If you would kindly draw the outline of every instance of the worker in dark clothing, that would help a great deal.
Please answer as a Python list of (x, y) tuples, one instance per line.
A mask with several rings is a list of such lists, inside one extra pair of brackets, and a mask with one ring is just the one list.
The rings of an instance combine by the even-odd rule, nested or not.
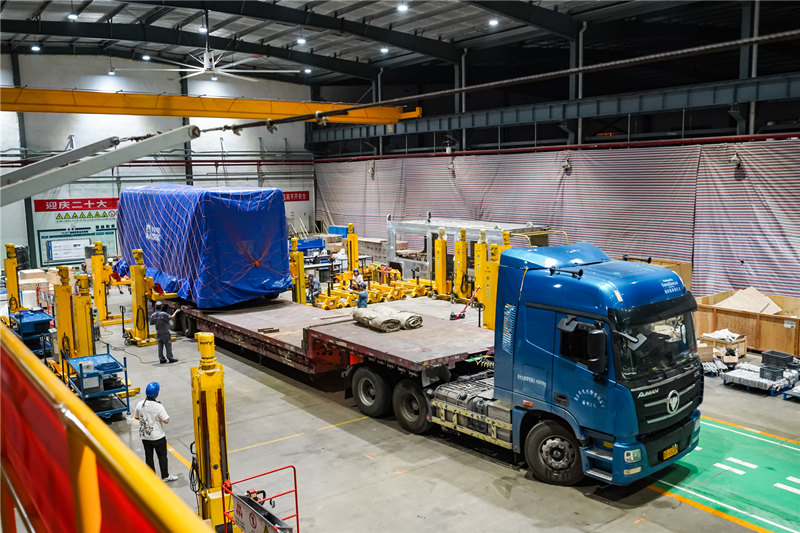
[(309, 274), (308, 279), (308, 302), (313, 305), (317, 297), (322, 291), (320, 282), (317, 280), (313, 274)]
[[(156, 311), (150, 316), (149, 325), (155, 325), (158, 348), (158, 355), (160, 363), (173, 363), (178, 361), (173, 357), (171, 343), (170, 320), (174, 318), (179, 311), (177, 310), (171, 315), (163, 311), (163, 302), (156, 302)], [(164, 347), (166, 347), (166, 358), (164, 358), (163, 353)]]
[(369, 295), (367, 290), (362, 290), (359, 294), (356, 304), (357, 308), (366, 308), (368, 303), (368, 299)]

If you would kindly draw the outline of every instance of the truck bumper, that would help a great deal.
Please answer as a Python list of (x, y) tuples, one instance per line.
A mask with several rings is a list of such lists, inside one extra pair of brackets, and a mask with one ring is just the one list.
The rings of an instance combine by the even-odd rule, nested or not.
[(696, 410), (692, 415), (679, 425), (641, 441), (627, 442), (614, 442), (611, 461), (605, 461), (606, 464), (599, 464), (589, 450), (581, 450), (584, 454), (584, 467), (587, 475), (604, 482), (616, 485), (626, 485), (656, 473), (673, 464), (692, 451), (698, 445), (700, 426), (700, 411)]

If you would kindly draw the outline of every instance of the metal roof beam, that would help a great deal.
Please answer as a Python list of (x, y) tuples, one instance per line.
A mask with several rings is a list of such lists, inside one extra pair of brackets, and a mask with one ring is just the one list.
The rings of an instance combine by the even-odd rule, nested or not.
[(41, 15), (52, 2), (52, 0), (48, 0), (40, 4), (36, 10), (29, 18), (30, 19), (34, 20), (40, 17)]
[(180, 8), (208, 9), (210, 11), (262, 20), (277, 21), (307, 27), (316, 27), (349, 33), (433, 57), (454, 62), (460, 61), (462, 50), (457, 46), (434, 39), (426, 38), (354, 21), (315, 13), (311, 11), (289, 8), (275, 3), (243, 1), (195, 1), (155, 0), (141, 3), (151, 5), (155, 4)]
[(348, 74), (356, 77), (373, 80), (378, 72), (368, 64), (322, 56), (273, 46), (223, 38), (153, 26), (146, 26), (139, 24), (105, 24), (74, 22), (41, 22), (22, 20), (3, 20), (3, 31), (9, 33), (20, 33), (107, 40), (143, 42), (199, 48), (205, 48), (206, 37), (210, 48), (218, 50), (228, 50), (284, 59), (292, 62)]
[(760, 101), (775, 101), (800, 98), (800, 73), (794, 73), (741, 80), (703, 84), (627, 94), (542, 103), (440, 116), (434, 116), (402, 121), (392, 127), (391, 134), (387, 127), (382, 125), (347, 127), (331, 127), (313, 130), (307, 137), (307, 143), (316, 143), (351, 140), (393, 135), (414, 134), (465, 129), (507, 127), (543, 123), (559, 123), (565, 120), (641, 114), (716, 107), (728, 107), (739, 102)]
[(191, 23), (195, 20), (202, 17), (205, 13), (202, 11), (197, 11), (197, 12), (183, 19), (174, 25), (173, 24), (173, 29), (181, 29), (182, 27)]
[(517, 1), (470, 1), (469, 3), (487, 11), (513, 19), (544, 30), (567, 39), (576, 39), (580, 24), (570, 16), (553, 10)]
[(96, 23), (102, 23), (110, 21), (118, 14), (125, 9), (129, 5), (126, 3), (120, 3), (118, 6), (108, 13), (97, 20)]
[(209, 33), (212, 33), (224, 27), (225, 26), (237, 21), (242, 18), (239, 16), (232, 16), (215, 25), (210, 27), (208, 30)]
[(174, 8), (154, 8), (143, 15), (134, 20), (133, 23), (136, 24), (150, 25), (167, 14), (174, 10)]

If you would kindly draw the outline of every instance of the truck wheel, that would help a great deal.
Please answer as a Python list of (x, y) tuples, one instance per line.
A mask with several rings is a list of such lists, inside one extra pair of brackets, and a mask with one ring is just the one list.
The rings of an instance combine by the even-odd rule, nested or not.
[(185, 337), (192, 339), (197, 331), (197, 323), (195, 318), (185, 314), (185, 326), (184, 333)]
[(184, 318), (184, 314), (182, 311), (178, 311), (177, 315), (172, 320), (170, 326), (173, 331), (178, 331), (183, 332), (185, 329)]
[(428, 404), (420, 385), (413, 381), (405, 379), (397, 384), (394, 389), (392, 400), (395, 416), (402, 427), (408, 431), (415, 434), (421, 434), (427, 431), (433, 425), (427, 420), (428, 410)]
[(353, 374), (352, 388), (354, 397), (359, 410), (365, 415), (373, 417), (378, 417), (384, 415), (389, 411), (391, 399), (390, 388), (383, 377), (370, 369), (360, 365)]
[(526, 461), (534, 476), (541, 481), (557, 485), (572, 485), (583, 479), (583, 474), (579, 446), (571, 430), (559, 423), (551, 420), (544, 420), (535, 425), (527, 435), (524, 449)]

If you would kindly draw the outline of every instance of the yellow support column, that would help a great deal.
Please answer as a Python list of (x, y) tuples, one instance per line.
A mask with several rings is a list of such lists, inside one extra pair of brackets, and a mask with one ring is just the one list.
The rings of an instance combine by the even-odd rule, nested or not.
[(475, 244), (474, 251), (474, 274), (476, 286), (476, 294), (475, 299), (481, 303), (485, 303), (485, 292), (484, 288), (485, 282), (485, 273), (488, 251), (488, 246), (486, 239), (485, 230), (480, 230), (480, 240)]
[(454, 242), (454, 271), (453, 294), (460, 298), (470, 298), (471, 292), (468, 280), (468, 243), (466, 240), (466, 229), (460, 229), (460, 239)]
[(107, 319), (107, 302), (105, 288), (105, 284), (103, 278), (103, 268), (105, 261), (103, 253), (103, 244), (99, 241), (93, 242), (94, 252), (91, 257), (92, 275), (92, 281), (94, 304), (98, 311), (98, 318), (102, 321)]
[(6, 284), (8, 299), (8, 311), (9, 315), (19, 312), (21, 306), (17, 266), (18, 266), (15, 248), (15, 244), (6, 244), (6, 249), (7, 257), (4, 262), (4, 266), (6, 278)]
[(447, 269), (447, 243), (445, 229), (441, 227), (439, 229), (439, 238), (434, 243), (435, 262), (434, 265), (434, 288), (438, 296), (448, 294), (446, 277)]
[(503, 245), (492, 244), (490, 248), (490, 255), (489, 259), (486, 263), (483, 279), (483, 285), (482, 290), (484, 297), (483, 327), (493, 330), (495, 330), (497, 286), (501, 254), (506, 250), (511, 248), (509, 232), (503, 232)]
[(497, 261), (498, 261), (501, 254), (506, 250), (511, 248), (510, 240), (510, 236), (511, 236), (510, 232), (503, 232), (503, 245), (498, 246), (498, 250)]
[(201, 489), (197, 496), (200, 517), (211, 521), (213, 528), (223, 523), (223, 494), (221, 490), (222, 484), (229, 478), (224, 389), (224, 367), (217, 363), (215, 353), (214, 334), (206, 332), (197, 332), (195, 336), (201, 356), (200, 366), (191, 368), (192, 401), (193, 407), (194, 433), (196, 448), (197, 475)]
[(94, 355), (95, 351), (93, 329), (92, 299), (89, 290), (89, 282), (88, 275), (83, 274), (76, 276), (76, 283), (78, 288), (79, 294), (73, 297), (73, 312), (74, 328), (75, 332), (74, 336), (75, 356), (78, 357)]
[(292, 298), (295, 303), (306, 304), (306, 283), (304, 271), (304, 256), (303, 252), (297, 250), (298, 242), (298, 238), (292, 238), (291, 243), (291, 248), (290, 257), (293, 280)]
[(55, 320), (57, 331), (57, 336), (59, 360), (63, 357), (69, 358), (74, 356), (75, 347), (72, 304), (72, 291), (69, 282), (69, 267), (65, 266), (58, 266), (58, 272), (60, 279), (60, 285), (54, 286)]
[(132, 251), (136, 263), (130, 266), (130, 277), (131, 309), (132, 315), (131, 324), (131, 328), (126, 330), (130, 340), (138, 346), (144, 346), (156, 344), (155, 334), (151, 335), (149, 331), (147, 307), (147, 298), (152, 286), (152, 278), (147, 278), (145, 274), (145, 267), (143, 259), (143, 251), (139, 249)]
[(348, 235), (346, 240), (346, 244), (348, 263), (348, 271), (351, 272), (359, 267), (359, 256), (358, 235), (354, 233), (354, 226), (352, 223), (348, 225)]

